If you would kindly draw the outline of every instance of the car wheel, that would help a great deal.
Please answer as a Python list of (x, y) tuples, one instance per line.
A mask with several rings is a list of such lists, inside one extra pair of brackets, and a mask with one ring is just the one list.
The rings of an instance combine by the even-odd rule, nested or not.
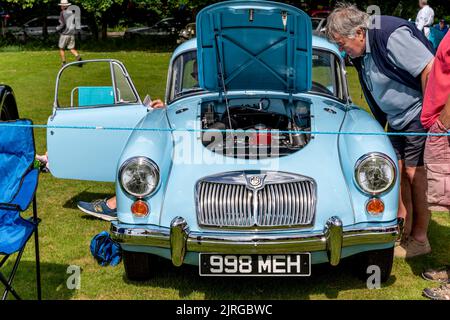
[(152, 274), (152, 264), (153, 268), (157, 257), (153, 255), (145, 253), (127, 251), (123, 251), (122, 255), (125, 269), (126, 276), (129, 280), (140, 281), (146, 280), (151, 278)]
[(4, 103), (0, 107), (1, 108), (0, 115), (0, 120), (2, 121), (6, 121), (15, 120), (19, 118), (18, 111), (15, 101), (12, 95), (8, 95), (5, 99)]
[(380, 282), (382, 283), (386, 282), (389, 278), (391, 274), (394, 257), (394, 247), (390, 248), (370, 251), (359, 254), (357, 258), (358, 271), (358, 275), (360, 279), (366, 281), (374, 272), (367, 269), (371, 266), (378, 266), (380, 270)]

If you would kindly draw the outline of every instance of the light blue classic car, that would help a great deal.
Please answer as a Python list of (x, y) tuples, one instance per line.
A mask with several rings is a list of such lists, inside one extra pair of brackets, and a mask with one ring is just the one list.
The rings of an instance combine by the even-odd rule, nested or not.
[(144, 279), (158, 272), (158, 256), (171, 260), (174, 266), (186, 264), (198, 265), (200, 275), (209, 276), (307, 276), (311, 274), (311, 265), (322, 263), (337, 265), (341, 259), (355, 255), (354, 272), (364, 275), (371, 264), (380, 267), (381, 281), (386, 281), (391, 273), (394, 243), (401, 232), (397, 218), (399, 187), (395, 154), (387, 136), (373, 134), (384, 131), (367, 112), (352, 104), (348, 92), (345, 67), (337, 47), (321, 37), (312, 36), (310, 18), (302, 11), (289, 5), (265, 1), (227, 1), (204, 8), (197, 16), (197, 38), (184, 43), (176, 49), (170, 61), (167, 83), (165, 109), (150, 108), (150, 99), (141, 100), (124, 66), (117, 60), (85, 61), (80, 69), (75, 62), (64, 67), (58, 75), (53, 113), (49, 119), (47, 139), (51, 173), (58, 178), (116, 182), (118, 220), (111, 223), (111, 235), (122, 247), (126, 273), (129, 279)]

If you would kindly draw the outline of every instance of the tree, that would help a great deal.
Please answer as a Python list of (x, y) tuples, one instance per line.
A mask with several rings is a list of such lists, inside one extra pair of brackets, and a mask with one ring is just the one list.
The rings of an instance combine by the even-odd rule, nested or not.
[[(107, 34), (108, 18), (108, 13), (117, 8), (124, 3), (124, 0), (79, 0), (74, 2), (80, 5), (82, 9), (86, 10), (88, 13), (92, 14), (96, 22), (96, 26), (101, 25), (101, 29), (102, 39), (106, 39)], [(97, 35), (97, 32), (94, 33)]]

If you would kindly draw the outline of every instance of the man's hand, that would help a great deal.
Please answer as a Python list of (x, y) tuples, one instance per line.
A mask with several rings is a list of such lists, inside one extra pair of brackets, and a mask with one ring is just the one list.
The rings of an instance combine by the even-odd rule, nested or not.
[(450, 129), (450, 95), (449, 95), (446, 103), (440, 114), (439, 119), (443, 126), (448, 130)]
[(424, 69), (421, 74), (421, 78), (422, 92), (424, 96), (425, 94), (426, 88), (429, 76), (430, 73), (433, 65), (434, 59), (434, 57), (427, 65)]
[(160, 109), (164, 108), (167, 106), (159, 99), (152, 101), (151, 106), (150, 104), (151, 108)]

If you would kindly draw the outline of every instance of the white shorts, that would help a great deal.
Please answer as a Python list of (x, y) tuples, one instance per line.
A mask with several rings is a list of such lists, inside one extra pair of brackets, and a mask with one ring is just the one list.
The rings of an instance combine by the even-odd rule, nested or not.
[(75, 47), (75, 36), (73, 35), (60, 35), (59, 42), (58, 46), (59, 46), (60, 49), (65, 49), (67, 46), (67, 49), (74, 49)]

